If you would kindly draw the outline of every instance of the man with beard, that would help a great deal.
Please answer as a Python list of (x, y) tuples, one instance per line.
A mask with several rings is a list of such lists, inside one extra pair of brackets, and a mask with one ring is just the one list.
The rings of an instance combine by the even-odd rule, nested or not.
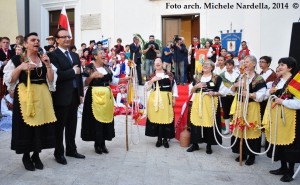
[[(146, 62), (145, 60), (146, 70), (146, 76), (147, 80), (149, 79), (149, 75), (152, 74), (154, 71), (154, 61), (158, 54), (160, 53), (158, 44), (156, 42), (155, 44), (155, 39), (154, 35), (150, 35), (149, 38), (149, 42), (145, 44), (143, 52), (145, 54)], [(151, 69), (151, 73), (150, 72)]]

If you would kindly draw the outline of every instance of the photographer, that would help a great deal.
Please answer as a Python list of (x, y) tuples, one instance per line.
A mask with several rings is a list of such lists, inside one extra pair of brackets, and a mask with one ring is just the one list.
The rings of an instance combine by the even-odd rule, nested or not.
[[(144, 55), (145, 53), (145, 59), (146, 59), (145, 63), (146, 67), (146, 76), (147, 80), (149, 79), (149, 75), (154, 72), (154, 60), (160, 52), (159, 49), (159, 47), (157, 43), (155, 43), (155, 39), (154, 35), (150, 35), (149, 38), (149, 42), (145, 44), (143, 52)], [(150, 74), (150, 70), (151, 68), (151, 72)]]
[(187, 56), (187, 51), (188, 53), (186, 46), (183, 42), (182, 38), (180, 38), (177, 36), (175, 36), (174, 41), (173, 47), (174, 49), (174, 53), (173, 58), (175, 65), (175, 74), (177, 81), (177, 83), (179, 83), (183, 85), (185, 84), (185, 70), (184, 72), (185, 67), (185, 63)]
[(166, 47), (163, 48), (162, 53), (163, 68), (169, 72), (171, 72), (172, 64), (173, 52), (172, 50), (174, 49), (171, 49), (172, 44), (173, 44), (172, 42), (168, 42), (166, 46)]

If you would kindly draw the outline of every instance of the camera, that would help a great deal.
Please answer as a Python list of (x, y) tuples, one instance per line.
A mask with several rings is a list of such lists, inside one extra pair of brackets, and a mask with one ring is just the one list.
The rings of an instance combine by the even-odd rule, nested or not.
[(174, 43), (176, 43), (180, 40), (182, 39), (177, 35), (174, 35), (173, 42)]

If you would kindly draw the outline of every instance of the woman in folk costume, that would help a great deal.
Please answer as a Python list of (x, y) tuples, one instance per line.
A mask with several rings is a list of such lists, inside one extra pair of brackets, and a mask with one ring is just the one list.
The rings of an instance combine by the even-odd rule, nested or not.
[(87, 77), (85, 81), (85, 85), (89, 86), (86, 93), (85, 98), (82, 116), (82, 123), (81, 136), (84, 141), (94, 141), (95, 152), (99, 154), (108, 153), (108, 151), (105, 144), (105, 140), (111, 140), (115, 137), (114, 122), (114, 98), (111, 90), (109, 86), (111, 83), (116, 84), (120, 81), (129, 79), (128, 78), (118, 79), (113, 77), (113, 75), (106, 63), (107, 62), (105, 54), (103, 50), (94, 50), (93, 55), (95, 59), (94, 63), (87, 65), (83, 74), (83, 75)]
[[(112, 57), (109, 62), (109, 67), (113, 74), (113, 77), (116, 78), (120, 78), (120, 65), (117, 61), (117, 57)], [(116, 97), (119, 92), (120, 92), (118, 86), (119, 85), (115, 85), (111, 84), (110, 87), (113, 93), (114, 97)]]
[[(50, 91), (55, 91), (56, 75), (56, 69), (50, 62), (48, 55), (39, 55), (38, 51), (40, 46), (40, 42), (37, 33), (29, 33), (25, 38), (25, 46), (26, 50), (24, 54), (13, 57), (4, 68), (4, 80), (9, 89), (15, 89), (13, 107), (12, 132), (11, 149), (16, 151), (17, 154), (23, 154), (22, 162), (27, 170), (34, 171), (35, 169), (43, 169), (43, 165), (39, 157), (40, 150), (55, 147), (55, 128), (53, 123), (56, 121)], [(30, 158), (30, 152), (34, 153)]]
[[(119, 91), (120, 91), (117, 95), (116, 99), (116, 103), (119, 110), (119, 113), (122, 114), (126, 114), (126, 111), (130, 112), (130, 109), (129, 104), (125, 103), (127, 102), (127, 100), (126, 85), (125, 84), (121, 84), (117, 87), (119, 87)], [(128, 110), (127, 111), (126, 106), (128, 106)]]
[[(233, 134), (231, 141), (233, 145), (232, 149), (233, 153), (238, 153), (242, 152), (242, 160), (248, 160), (244, 163), (247, 165), (253, 165), (255, 160), (255, 155), (250, 150), (250, 149), (255, 152), (260, 152), (261, 144), (261, 132), (259, 128), (261, 124), (260, 102), (263, 101), (266, 89), (266, 84), (262, 77), (255, 72), (255, 67), (257, 64), (257, 59), (253, 56), (250, 55), (245, 57), (244, 64), (242, 67), (244, 69), (241, 73), (240, 81), (235, 83), (231, 89), (234, 91), (240, 90), (239, 87), (241, 88), (241, 91), (237, 93), (233, 102), (231, 108), (230, 114), (233, 115), (233, 123), (231, 127)], [(242, 151), (240, 151), (240, 141), (241, 137), (243, 144)], [(236, 101), (242, 96), (243, 101)], [(235, 159), (239, 163), (240, 156)], [(247, 141), (249, 148), (247, 146), (244, 140), (248, 140)], [(247, 134), (245, 139), (244, 134)], [(241, 107), (237, 110), (237, 109), (238, 107)]]
[[(211, 145), (216, 145), (217, 143), (215, 139), (213, 130), (214, 124), (214, 118), (215, 116), (218, 129), (221, 129), (221, 124), (220, 111), (218, 101), (218, 97), (220, 94), (218, 93), (221, 82), (221, 78), (219, 78), (215, 75), (213, 75), (214, 65), (213, 61), (208, 60), (203, 63), (203, 72), (198, 77), (194, 79), (192, 91), (195, 95), (193, 101), (190, 117), (191, 125), (191, 141), (192, 145), (187, 149), (187, 152), (192, 152), (199, 149), (198, 143), (207, 143), (206, 150), (207, 155), (212, 153)], [(221, 135), (216, 135), (218, 142), (222, 143)], [(213, 107), (216, 112), (213, 112)]]
[(128, 64), (128, 59), (127, 61), (126, 56), (124, 52), (121, 52), (120, 55), (121, 58), (119, 62), (120, 66), (120, 78), (128, 77), (130, 72), (130, 68)]
[[(300, 163), (300, 102), (299, 91), (298, 94), (289, 92), (289, 84), (293, 79), (293, 78), (296, 73), (296, 63), (295, 59), (290, 57), (291, 58), (281, 58), (278, 63), (279, 63), (279, 72), (281, 76), (274, 81), (271, 88), (267, 91), (269, 95), (274, 95), (276, 96), (270, 97), (265, 112), (263, 122), (267, 143), (265, 148), (269, 148), (269, 144), (271, 144), (270, 149), (267, 153), (267, 156), (271, 158), (273, 153), (274, 145), (276, 145), (275, 147), (274, 160), (276, 161), (280, 160), (282, 166), (278, 169), (269, 171), (271, 174), (278, 175), (284, 175), (280, 180), (284, 182), (289, 182), (293, 180), (294, 169), (295, 163)], [(271, 120), (271, 128), (269, 123)]]
[[(231, 119), (230, 114), (229, 116), (231, 106), (234, 99), (235, 94), (236, 93), (231, 90), (231, 86), (236, 82), (240, 74), (235, 71), (234, 70), (234, 62), (232, 59), (225, 61), (226, 65), (226, 71), (220, 74), (220, 76), (219, 76), (222, 80), (222, 82), (220, 88), (219, 87), (219, 92), (221, 96), (221, 100), (223, 111), (223, 116), (225, 123), (226, 130), (222, 133), (225, 134), (229, 134), (229, 128)], [(219, 57), (219, 59), (221, 58), (223, 57)]]
[(171, 139), (175, 137), (174, 120), (174, 112), (173, 107), (176, 102), (176, 97), (178, 97), (178, 93), (177, 86), (173, 74), (163, 69), (163, 64), (161, 58), (156, 58), (154, 62), (154, 66), (155, 70), (153, 74), (150, 76), (150, 80), (145, 84), (147, 89), (147, 90), (151, 90), (148, 100), (147, 108), (147, 112), (148, 118), (147, 116), (145, 135), (152, 137), (159, 137), (156, 143), (156, 147), (162, 146), (163, 144), (165, 148), (169, 148), (169, 145), (167, 139)]

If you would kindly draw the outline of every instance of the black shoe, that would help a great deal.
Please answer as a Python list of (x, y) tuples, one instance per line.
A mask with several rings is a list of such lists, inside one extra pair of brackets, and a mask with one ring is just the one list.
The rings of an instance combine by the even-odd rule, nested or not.
[(250, 157), (246, 160), (245, 165), (249, 166), (253, 165), (255, 160), (255, 156), (253, 157), (248, 156)]
[(55, 158), (58, 164), (59, 163), (63, 165), (66, 165), (67, 164), (67, 160), (66, 159), (63, 155), (59, 156), (55, 156)]
[(29, 156), (30, 155), (26, 156), (23, 155), (22, 161), (24, 166), (26, 170), (31, 171), (35, 171), (35, 169), (34, 165)]
[(102, 147), (102, 152), (108, 154), (109, 152), (106, 146), (104, 144)]
[[(245, 161), (247, 158), (247, 156), (245, 155), (242, 156), (242, 161)], [(240, 158), (240, 156), (239, 156), (234, 160), (237, 162), (239, 162)]]
[(75, 151), (74, 153), (67, 153), (66, 151), (66, 156), (72, 157), (80, 159), (84, 159), (86, 157), (84, 155), (80, 154), (79, 153)]
[(206, 149), (206, 153), (208, 154), (212, 154), (212, 151), (211, 146), (207, 146)]
[(161, 147), (162, 145), (162, 141), (163, 140), (159, 139), (158, 140), (156, 143), (156, 147)]
[(32, 162), (33, 162), (36, 169), (40, 169), (41, 171), (43, 168), (43, 164), (40, 159), (38, 154), (36, 155), (37, 154), (33, 154), (31, 157)]
[(275, 175), (282, 175), (286, 174), (287, 170), (287, 169), (280, 168), (275, 170), (270, 170), (269, 173)]
[(169, 145), (167, 139), (164, 139), (163, 142), (163, 144), (165, 148), (169, 148)]
[(199, 150), (199, 148), (198, 144), (192, 144), (192, 146), (190, 146), (187, 150), (187, 152), (192, 152), (196, 150)]
[(286, 173), (280, 180), (280, 181), (285, 182), (289, 182), (293, 180), (292, 175), (288, 173)]
[(143, 83), (139, 83), (140, 87), (141, 86), (145, 85)]
[(94, 146), (96, 154), (97, 153), (98, 154), (102, 154), (102, 148), (99, 146)]

